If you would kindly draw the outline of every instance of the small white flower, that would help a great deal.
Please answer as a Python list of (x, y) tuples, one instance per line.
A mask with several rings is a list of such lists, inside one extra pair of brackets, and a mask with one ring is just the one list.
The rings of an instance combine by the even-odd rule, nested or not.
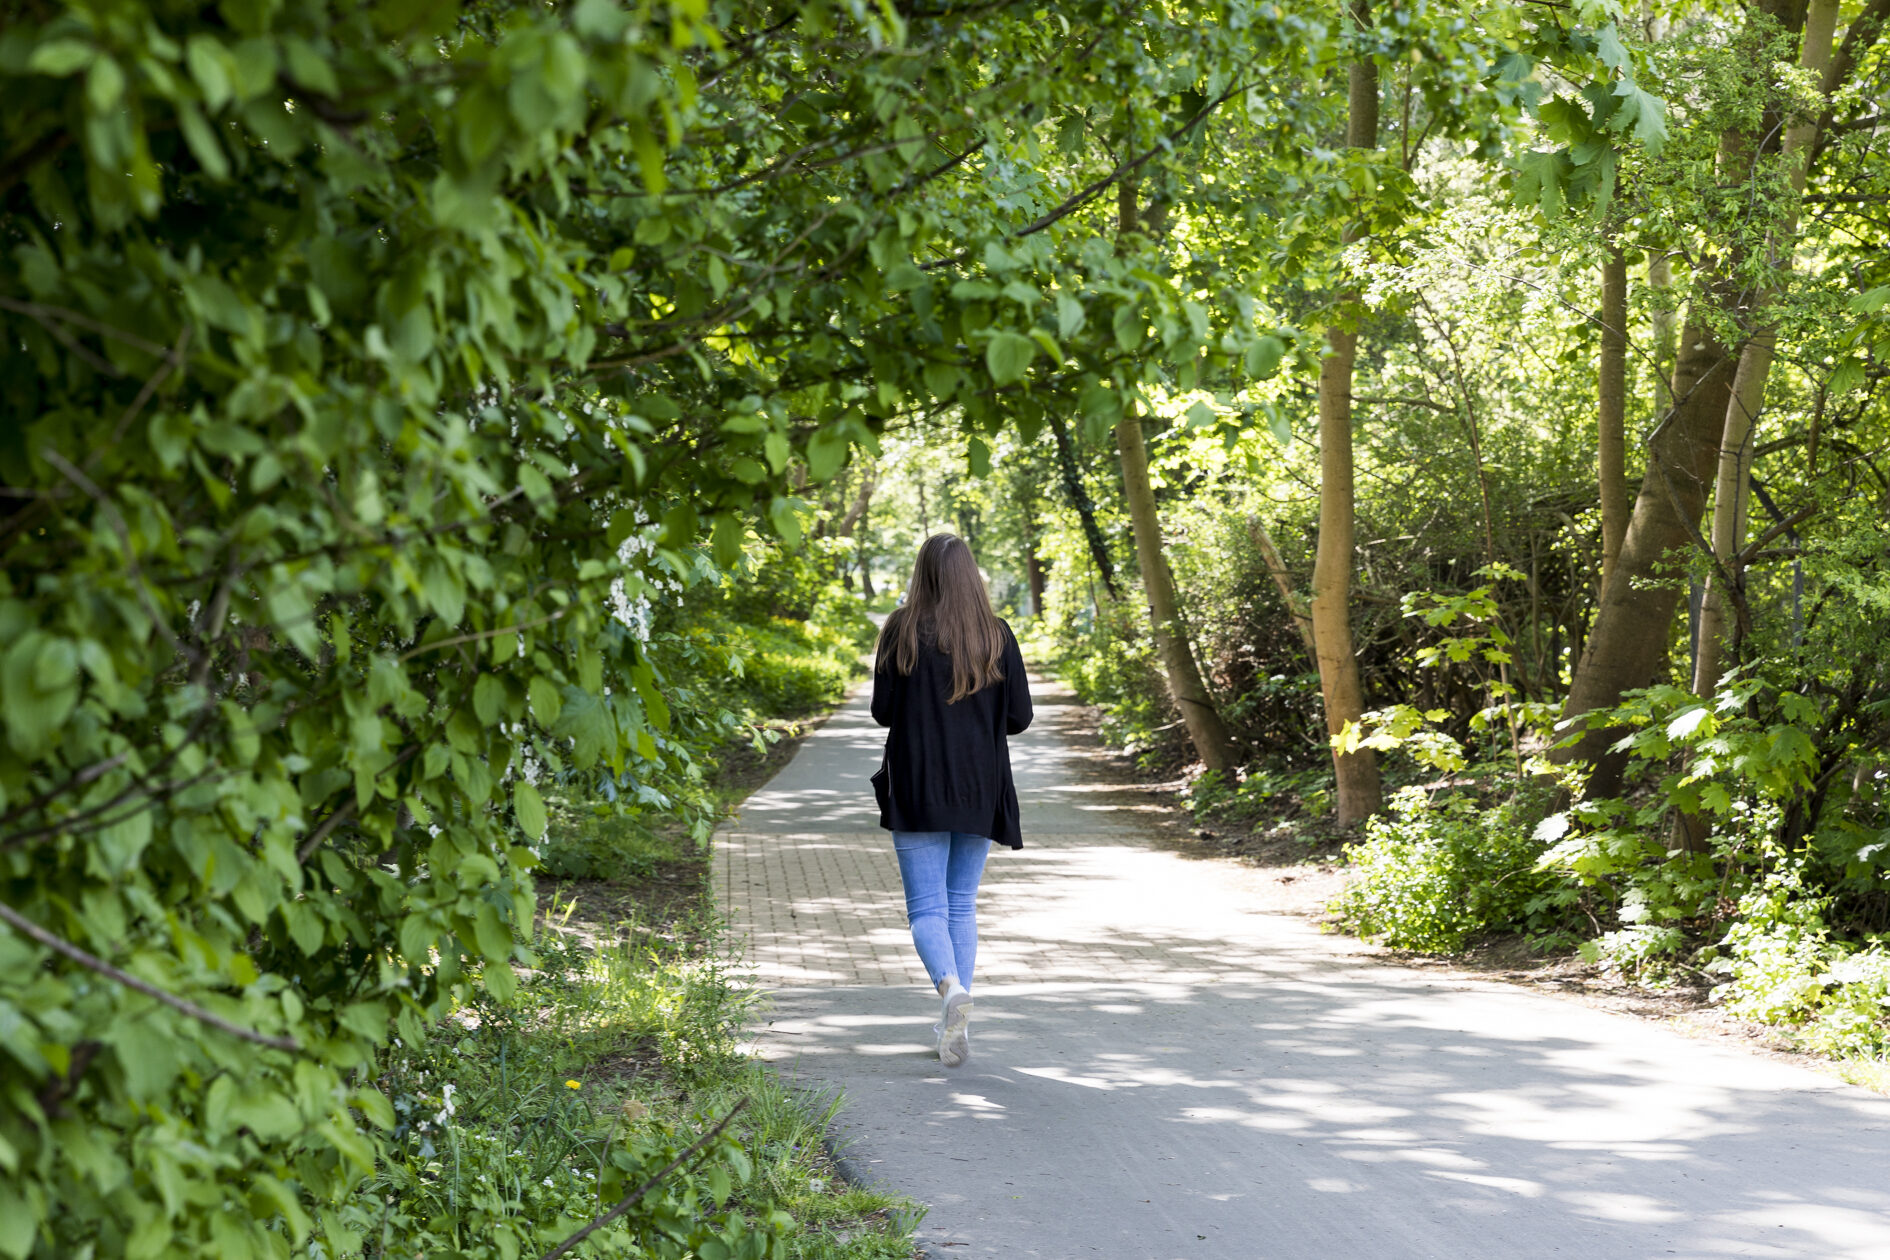
[(445, 1125), (455, 1113), (456, 1105), (452, 1097), (457, 1089), (455, 1085), (449, 1083), (442, 1086), (443, 1098), (443, 1108), (434, 1118), (435, 1123)]

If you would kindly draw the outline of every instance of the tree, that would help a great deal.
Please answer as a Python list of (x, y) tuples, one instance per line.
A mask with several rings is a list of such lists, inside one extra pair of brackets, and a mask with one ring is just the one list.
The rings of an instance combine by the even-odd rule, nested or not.
[[(1350, 597), (1355, 534), (1352, 394), (1360, 309), (1355, 292), (1341, 296), (1326, 332), (1328, 351), (1319, 368), (1318, 415), (1321, 460), (1318, 550), (1312, 581), (1311, 612), (1328, 734), (1335, 740), (1364, 714), (1364, 701), (1352, 635)], [(1335, 744), (1336, 818), (1341, 827), (1355, 825), (1380, 808), (1381, 792), (1375, 752), (1367, 746), (1344, 752)], [(1377, 147), (1379, 100), (1378, 69), (1368, 56), (1355, 57), (1348, 70), (1346, 147), (1367, 152)], [(1347, 0), (1348, 17), (1362, 28), (1371, 22), (1366, 0)], [(1344, 227), (1341, 239), (1348, 245), (1361, 238), (1356, 221)]]
[[(1606, 582), (1587, 644), (1562, 710), (1565, 725), (1579, 732), (1579, 738), (1556, 751), (1558, 759), (1583, 761), (1595, 767), (1587, 789), (1594, 796), (1614, 795), (1619, 790), (1622, 756), (1609, 751), (1619, 734), (1584, 723), (1586, 715), (1612, 707), (1629, 690), (1649, 684), (1666, 653), (1678, 590), (1659, 570), (1683, 561), (1699, 539), (1702, 552), (1714, 550), (1700, 535), (1699, 522), (1717, 473), (1739, 363), (1722, 340), (1735, 293), (1752, 267), (1771, 223), (1746, 221), (1747, 206), (1766, 202), (1749, 196), (1751, 182), (1767, 178), (1760, 162), (1772, 119), (1780, 118), (1775, 98), (1766, 98), (1767, 117), (1753, 117), (1750, 109), (1717, 137), (1717, 167), (1723, 184), (1741, 200), (1724, 203), (1706, 218), (1708, 264), (1696, 273), (1668, 396), (1671, 401), (1648, 441), (1647, 468), (1614, 571)], [(1782, 19), (1803, 16), (1786, 3), (1752, 5), (1745, 45), (1749, 58)], [(1877, 28), (1868, 21), (1875, 5), (1852, 26), (1862, 42), (1874, 38)], [(1826, 84), (1832, 90), (1856, 60), (1839, 57)], [(1744, 384), (1761, 386), (1757, 348)], [(1724, 498), (1728, 512), (1737, 513), (1737, 490)], [(1727, 485), (1733, 490), (1740, 478), (1732, 469)], [(1745, 408), (1740, 405), (1737, 423), (1744, 424)], [(1736, 460), (1740, 443), (1728, 448)]]

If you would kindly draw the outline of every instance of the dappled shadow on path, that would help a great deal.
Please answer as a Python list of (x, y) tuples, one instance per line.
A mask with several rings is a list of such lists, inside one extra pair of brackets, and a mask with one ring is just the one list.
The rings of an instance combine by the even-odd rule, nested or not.
[(883, 736), (856, 702), (815, 733), (797, 761), (748, 802), (717, 856), (731, 918), (747, 941), (745, 963), (773, 992), (773, 1014), (754, 1033), (758, 1050), (809, 1085), (847, 1091), (843, 1119), (862, 1170), (935, 1205), (921, 1236), (943, 1256), (1172, 1258), (1629, 1257), (1890, 1257), (1890, 1101), (1661, 1027), (1515, 989), (1373, 965), (1357, 943), (1322, 936), (1304, 919), (1256, 912), (1258, 871), (1206, 866), (1147, 846), (1149, 799), (1106, 780), (1066, 693), (1042, 689), (1038, 725), (1015, 745), (1027, 848), (994, 855), (986, 874), (972, 1064), (948, 1074), (930, 1052), (936, 1010), (909, 944), (895, 862), (867, 788)]
[[(842, 1086), (857, 1102), (849, 1115), (895, 1114), (898, 1134), (864, 1132), (881, 1176), (975, 1149), (975, 1165), (953, 1168), (947, 1202), (1005, 1205), (1013, 1193), (1032, 1196), (1034, 1219), (1057, 1230), (1034, 1255), (1166, 1255), (1156, 1243), (1171, 1234), (1197, 1245), (1174, 1254), (1229, 1256), (1890, 1256), (1890, 1103), (1778, 1064), (1695, 1043), (1586, 1008), (1477, 985), (1444, 986), (1378, 969), (1307, 968), (1202, 984), (1167, 979), (1111, 984), (999, 984), (981, 990), (972, 1064), (948, 1074), (929, 1055), (930, 1010), (907, 991), (857, 989), (783, 992), (761, 1048), (809, 1081)], [(1149, 1250), (1108, 1246), (1126, 1230)]]

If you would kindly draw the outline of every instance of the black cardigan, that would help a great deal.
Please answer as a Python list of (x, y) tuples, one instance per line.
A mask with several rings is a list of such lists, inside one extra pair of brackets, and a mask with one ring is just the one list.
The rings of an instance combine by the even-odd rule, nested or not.
[(882, 769), (873, 776), (884, 828), (897, 831), (953, 831), (984, 836), (1014, 849), (1022, 848), (1018, 804), (1008, 753), (1007, 736), (1024, 732), (1034, 716), (1024, 666), (1013, 632), (1004, 624), (1003, 679), (949, 705), (953, 677), (950, 657), (935, 646), (922, 646), (911, 676), (901, 675), (893, 665), (875, 672), (871, 712), (878, 725), (889, 727)]

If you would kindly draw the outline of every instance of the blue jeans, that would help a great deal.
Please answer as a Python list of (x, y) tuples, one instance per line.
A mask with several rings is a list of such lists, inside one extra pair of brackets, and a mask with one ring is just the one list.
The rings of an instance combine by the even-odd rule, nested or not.
[(905, 893), (908, 918), (917, 951), (934, 985), (952, 975), (968, 990), (971, 986), (977, 949), (976, 894), (991, 843), (986, 837), (956, 832), (896, 832), (892, 833)]

